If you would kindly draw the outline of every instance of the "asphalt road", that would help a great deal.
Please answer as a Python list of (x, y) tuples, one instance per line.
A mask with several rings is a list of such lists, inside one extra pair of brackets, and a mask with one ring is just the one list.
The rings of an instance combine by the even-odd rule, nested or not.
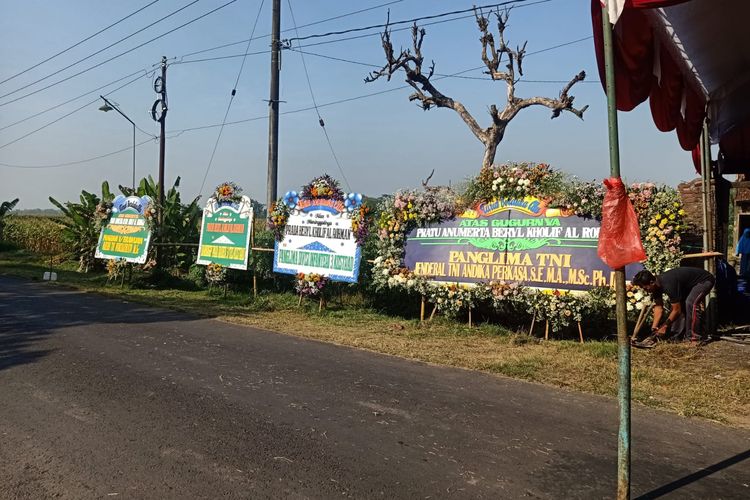
[[(113, 299), (0, 277), (0, 498), (401, 498), (611, 498), (615, 492), (617, 409), (614, 399), (580, 394), (473, 372), (434, 366), (157, 309)], [(646, 498), (750, 498), (750, 432), (636, 407), (633, 424), (633, 492)]]

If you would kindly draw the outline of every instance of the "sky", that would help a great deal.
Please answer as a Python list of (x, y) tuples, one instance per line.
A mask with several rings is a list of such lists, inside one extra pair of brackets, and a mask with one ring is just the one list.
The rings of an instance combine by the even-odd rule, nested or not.
[[(19, 209), (50, 208), (49, 195), (61, 201), (77, 200), (82, 189), (99, 193), (101, 183), (130, 185), (132, 174), (132, 125), (115, 112), (100, 112), (102, 93), (137, 124), (136, 177), (158, 176), (158, 125), (149, 114), (157, 95), (152, 87), (162, 55), (168, 58), (167, 80), (168, 100), (165, 170), (168, 187), (180, 176), (180, 190), (185, 201), (202, 194), (204, 202), (216, 185), (228, 179), (239, 184), (250, 197), (265, 202), (268, 155), (268, 108), (270, 69), (271, 0), (158, 0), (100, 1), (0, 0), (0, 161), (0, 201), (20, 197)], [(365, 84), (364, 77), (385, 62), (378, 29), (296, 40), (295, 24), (301, 38), (385, 23), (389, 9), (391, 22), (497, 3), (457, 0), (357, 0), (282, 0), (282, 37), (309, 54), (291, 50), (282, 51), (278, 190), (281, 195), (326, 172), (341, 181), (343, 189), (373, 196), (419, 186), (434, 168), (431, 184), (456, 184), (480, 171), (484, 148), (454, 111), (446, 109), (423, 110), (409, 101), (402, 74)], [(609, 176), (606, 98), (598, 79), (591, 32), (590, 0), (528, 0), (512, 9), (505, 38), (515, 46), (528, 39), (523, 81), (516, 86), (517, 97), (557, 96), (564, 84), (583, 69), (588, 79), (572, 88), (576, 106), (589, 105), (582, 121), (569, 112), (551, 121), (548, 108), (527, 107), (510, 123), (494, 161), (545, 162), (562, 171), (589, 180)], [(629, 182), (650, 181), (672, 185), (696, 177), (689, 153), (681, 149), (674, 133), (660, 133), (654, 126), (647, 103), (630, 113), (619, 113), (622, 176)], [(422, 48), (426, 61), (434, 61), (436, 74), (449, 75), (482, 66), (479, 34), (474, 18), (465, 13), (420, 22), (427, 31)], [(463, 103), (483, 127), (489, 126), (489, 105), (504, 106), (505, 86), (476, 69), (461, 74), (464, 78), (434, 78), (434, 85), (444, 94)], [(394, 46), (410, 46), (410, 31), (393, 31)], [(333, 152), (318, 121), (318, 112), (324, 121)], [(174, 29), (215, 9), (219, 9), (179, 29)], [(110, 28), (103, 29), (142, 8), (139, 12)], [(89, 37), (84, 43), (42, 62)], [(229, 106), (232, 89), (237, 93)]]

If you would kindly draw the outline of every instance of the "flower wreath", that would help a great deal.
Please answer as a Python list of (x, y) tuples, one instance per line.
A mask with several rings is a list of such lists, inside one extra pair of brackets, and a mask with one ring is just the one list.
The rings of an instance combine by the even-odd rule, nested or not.
[(216, 187), (212, 196), (219, 204), (228, 203), (236, 204), (241, 202), (243, 189), (235, 183), (231, 181), (226, 181)]
[(359, 193), (353, 193), (345, 194), (337, 181), (327, 174), (314, 179), (302, 188), (301, 192), (293, 191), (287, 191), (282, 198), (273, 203), (268, 218), (268, 227), (274, 234), (274, 238), (278, 241), (283, 240), (284, 230), (291, 211), (296, 209), (303, 200), (325, 199), (341, 203), (344, 210), (350, 214), (352, 219), (352, 228), (357, 244), (363, 246), (369, 233), (370, 219), (370, 209), (363, 205), (363, 196)]
[[(446, 187), (427, 187), (422, 191), (399, 191), (383, 200), (379, 208), (377, 254), (373, 268), (373, 283), (378, 289), (397, 289), (422, 295), (440, 311), (454, 315), (483, 301), (499, 312), (525, 312), (535, 315), (537, 319), (550, 321), (551, 330), (556, 331), (580, 319), (587, 310), (614, 306), (610, 292), (595, 288), (586, 293), (528, 289), (519, 284), (508, 284), (501, 282), (481, 283), (471, 286), (449, 283), (437, 283), (417, 275), (404, 265), (406, 235), (415, 228), (452, 219), (458, 214), (477, 205), (498, 199), (531, 196), (544, 200), (547, 206), (561, 209), (564, 213), (601, 220), (604, 189), (600, 182), (584, 182), (574, 177), (569, 178), (545, 164), (511, 163), (482, 168), (476, 177), (469, 179), (461, 196)], [(650, 183), (640, 183), (629, 186), (629, 195), (639, 219), (642, 237), (647, 254), (646, 266), (656, 273), (679, 265), (681, 257), (679, 231), (685, 229), (684, 210), (678, 193), (675, 189)], [(631, 316), (641, 309), (632, 306)]]

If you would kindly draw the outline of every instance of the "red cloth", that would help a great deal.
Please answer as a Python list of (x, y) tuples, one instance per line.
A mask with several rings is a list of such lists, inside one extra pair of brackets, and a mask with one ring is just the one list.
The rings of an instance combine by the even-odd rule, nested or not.
[(684, 85), (682, 74), (679, 67), (664, 46), (661, 46), (659, 55), (661, 78), (656, 80), (652, 86), (649, 101), (653, 119), (657, 129), (663, 132), (673, 131), (681, 118), (680, 111)]
[(598, 255), (610, 268), (617, 269), (629, 264), (645, 260), (646, 256), (641, 240), (639, 224), (635, 211), (620, 177), (603, 180), (606, 190), (603, 205), (601, 226), (598, 243)]
[(656, 8), (666, 7), (683, 3), (690, 0), (626, 0), (625, 8), (647, 9)]
[(702, 170), (701, 163), (701, 154), (702, 156), (700, 144), (697, 144), (691, 153), (692, 158), (694, 167), (696, 171), (696, 173), (700, 175)]
[[(682, 74), (680, 67), (665, 48), (660, 51), (661, 85), (654, 76), (654, 35), (648, 18), (643, 9), (674, 5), (688, 0), (629, 0), (613, 31), (613, 47), (615, 72), (616, 106), (619, 111), (630, 111), (650, 97), (653, 118), (658, 129), (665, 131), (676, 129), (680, 145), (688, 152), (698, 144), (705, 114), (705, 99), (702, 93), (695, 90)], [(599, 0), (591, 0), (593, 36), (600, 79), (606, 93), (602, 24), (602, 8)], [(681, 112), (683, 93), (686, 98), (685, 118)]]

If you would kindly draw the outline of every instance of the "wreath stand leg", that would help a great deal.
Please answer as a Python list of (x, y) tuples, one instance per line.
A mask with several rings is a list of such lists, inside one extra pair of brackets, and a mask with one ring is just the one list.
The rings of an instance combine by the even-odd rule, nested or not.
[(649, 304), (649, 306), (645, 308), (641, 309), (641, 310), (632, 335), (631, 337), (631, 341), (636, 341), (639, 333), (645, 322), (646, 318), (650, 312), (654, 304)]
[(472, 328), (472, 310), (470, 307), (468, 310), (468, 322), (469, 328)]
[(257, 277), (254, 271), (253, 272), (253, 297), (256, 298), (257, 296)]
[(324, 297), (321, 292), (319, 303), (319, 312), (320, 312), (325, 308), (326, 304)]
[(545, 340), (548, 340), (549, 326), (549, 320), (547, 320), (545, 324)]
[(582, 329), (580, 321), (577, 322), (579, 334), (579, 340), (582, 345), (584, 342), (583, 334), (582, 333)]
[(429, 318), (429, 321), (432, 321), (437, 309), (437, 305), (434, 305), (434, 306)]
[(423, 296), (421, 297), (420, 314), (420, 323), (423, 323), (425, 318), (425, 297)]
[(532, 320), (529, 332), (529, 336), (531, 336), (533, 333), (534, 328), (535, 324), (536, 317), (535, 313), (532, 318)]
[(298, 307), (302, 305), (301, 304), (303, 297), (302, 293), (300, 293), (299, 296)]
[(223, 298), (226, 298), (227, 296), (228, 287), (228, 283), (225, 283), (224, 285), (224, 289)]

